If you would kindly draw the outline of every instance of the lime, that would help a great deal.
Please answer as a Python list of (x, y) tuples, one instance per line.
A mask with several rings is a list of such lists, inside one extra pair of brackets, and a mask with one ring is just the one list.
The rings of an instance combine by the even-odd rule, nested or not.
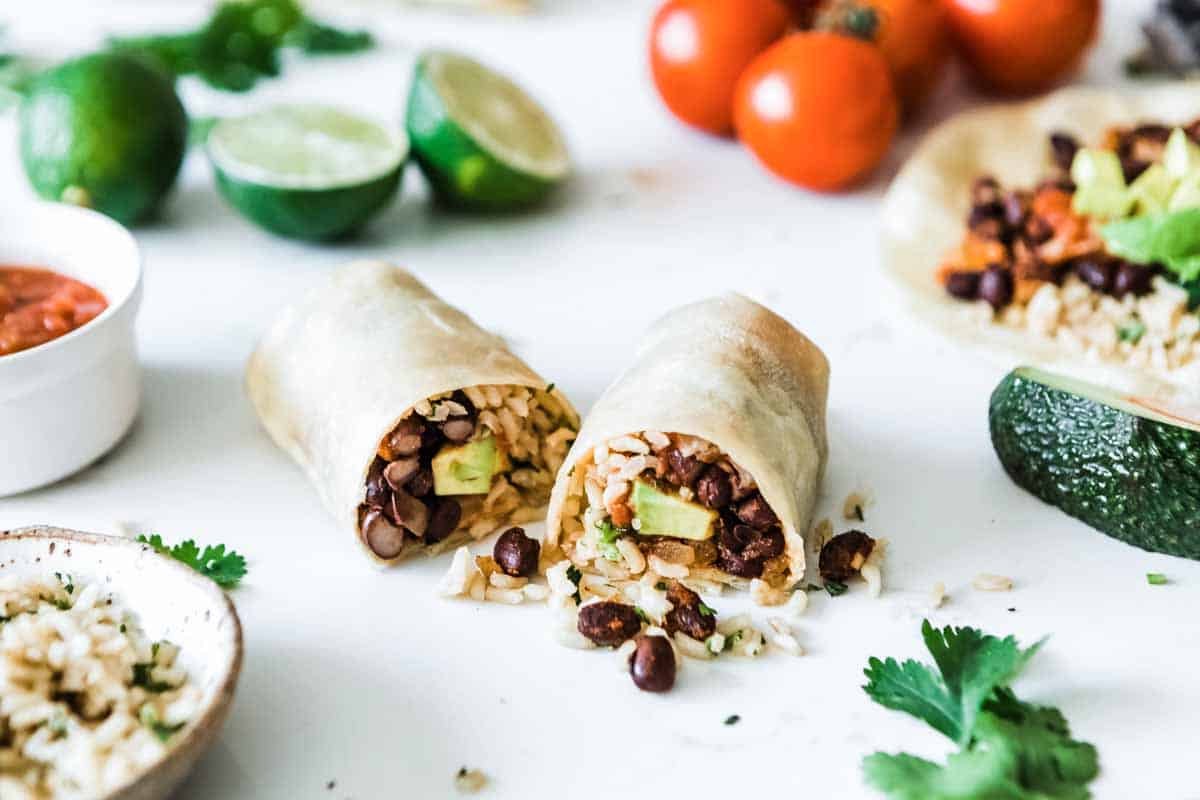
[(137, 223), (155, 210), (176, 179), (186, 148), (187, 118), (171, 78), (137, 57), (111, 53), (98, 53), (68, 61), (35, 77), (21, 106), (19, 127), (22, 164), (34, 190), (42, 197), (91, 207), (124, 223)]
[(475, 210), (504, 211), (535, 205), (568, 176), (571, 164), (561, 133), (543, 109), (511, 80), (462, 55), (445, 52), (426, 52), (418, 59), (408, 103), (406, 124), (416, 160), (438, 198), (452, 206)]
[(395, 196), (408, 153), (408, 140), (401, 131), (391, 131), (371, 121), (325, 106), (281, 105), (241, 117), (222, 119), (208, 133), (207, 147), (221, 193), (233, 207), (266, 230), (288, 237), (323, 240), (344, 236), (360, 227)]

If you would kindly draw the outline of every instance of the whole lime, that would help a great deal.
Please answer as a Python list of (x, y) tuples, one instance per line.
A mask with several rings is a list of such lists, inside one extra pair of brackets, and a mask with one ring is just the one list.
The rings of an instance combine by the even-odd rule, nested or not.
[(68, 61), (37, 76), (21, 105), (19, 126), (22, 165), (34, 189), (43, 198), (91, 207), (123, 223), (136, 223), (155, 211), (176, 179), (186, 150), (188, 123), (186, 113), (176, 93), (172, 77), (131, 55), (101, 52)]

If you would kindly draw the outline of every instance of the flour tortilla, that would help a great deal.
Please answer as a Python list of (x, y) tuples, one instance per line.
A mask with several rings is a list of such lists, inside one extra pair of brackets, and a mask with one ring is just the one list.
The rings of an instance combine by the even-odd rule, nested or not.
[[(519, 385), (543, 391), (549, 383), (518, 358), (501, 338), (481, 329), (468, 316), (442, 301), (407, 271), (383, 262), (367, 261), (348, 264), (336, 270), (331, 281), (315, 289), (278, 318), (249, 361), (247, 375), (248, 394), (267, 432), (305, 471), (327, 508), (354, 536), (373, 560), (381, 561), (359, 538), (357, 509), (364, 496), (364, 483), (379, 443), (416, 403), (434, 395), (480, 384)], [(560, 391), (551, 392), (577, 425), (578, 415)], [(423, 548), (404, 549), (397, 561)]]
[(590, 460), (594, 446), (616, 436), (650, 430), (699, 436), (715, 444), (754, 477), (764, 498), (781, 520), (790, 564), (789, 585), (803, 579), (805, 562), (803, 538), (809, 527), (827, 459), (826, 415), (829, 375), (829, 363), (819, 348), (778, 315), (741, 295), (730, 294), (679, 308), (653, 324), (642, 341), (631, 365), (604, 393), (589, 414), (555, 481), (547, 521), (547, 542), (552, 546), (560, 540), (562, 510), (573, 468)]
[(1005, 186), (1033, 186), (1048, 173), (1048, 135), (1056, 129), (1074, 134), (1086, 146), (1099, 142), (1107, 128), (1156, 121), (1172, 124), (1186, 123), (1200, 116), (1200, 81), (1126, 91), (1069, 88), (1031, 102), (996, 106), (960, 114), (931, 133), (898, 175), (885, 198), (882, 216), (884, 266), (912, 311), (955, 339), (978, 346), (1007, 365), (1031, 364), (1136, 393), (1171, 401), (1186, 400), (1200, 391), (1195, 370), (1179, 370), (1163, 375), (1112, 362), (1092, 363), (1054, 341), (1006, 326), (981, 324), (970, 316), (970, 305), (950, 297), (934, 277), (946, 253), (961, 241), (970, 204), (969, 187), (980, 174), (993, 174)]

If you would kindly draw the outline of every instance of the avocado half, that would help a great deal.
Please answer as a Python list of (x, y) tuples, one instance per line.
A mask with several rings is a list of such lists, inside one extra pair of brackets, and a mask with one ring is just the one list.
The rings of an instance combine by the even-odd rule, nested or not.
[(1077, 380), (1022, 366), (1005, 377), (991, 396), (989, 418), (992, 443), (1006, 472), (1019, 486), (1107, 535), (1143, 549), (1200, 560), (1200, 421), (1176, 415), (1149, 402)]

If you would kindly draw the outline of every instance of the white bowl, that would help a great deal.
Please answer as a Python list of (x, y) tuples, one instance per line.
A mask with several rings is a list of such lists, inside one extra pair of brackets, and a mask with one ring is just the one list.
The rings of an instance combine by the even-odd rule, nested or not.
[(161, 760), (130, 782), (97, 800), (161, 800), (171, 794), (215, 741), (231, 707), (243, 659), (242, 632), (236, 610), (226, 594), (210, 579), (134, 540), (47, 527), (36, 527), (0, 532), (0, 575), (47, 576), (58, 572), (70, 575), (76, 583), (101, 583), (122, 606), (134, 614), (149, 640), (166, 640), (180, 646), (178, 661), (202, 695), (197, 714)]
[(133, 327), (143, 291), (141, 262), (137, 244), (125, 228), (102, 214), (64, 204), (25, 201), (0, 213), (0, 265), (46, 268), (84, 282), (101, 291), (110, 305), (99, 317), (67, 335), (30, 349), (0, 357), (0, 467), (0, 497), (45, 485), (74, 473), (109, 451), (128, 432), (140, 405), (140, 378)]

